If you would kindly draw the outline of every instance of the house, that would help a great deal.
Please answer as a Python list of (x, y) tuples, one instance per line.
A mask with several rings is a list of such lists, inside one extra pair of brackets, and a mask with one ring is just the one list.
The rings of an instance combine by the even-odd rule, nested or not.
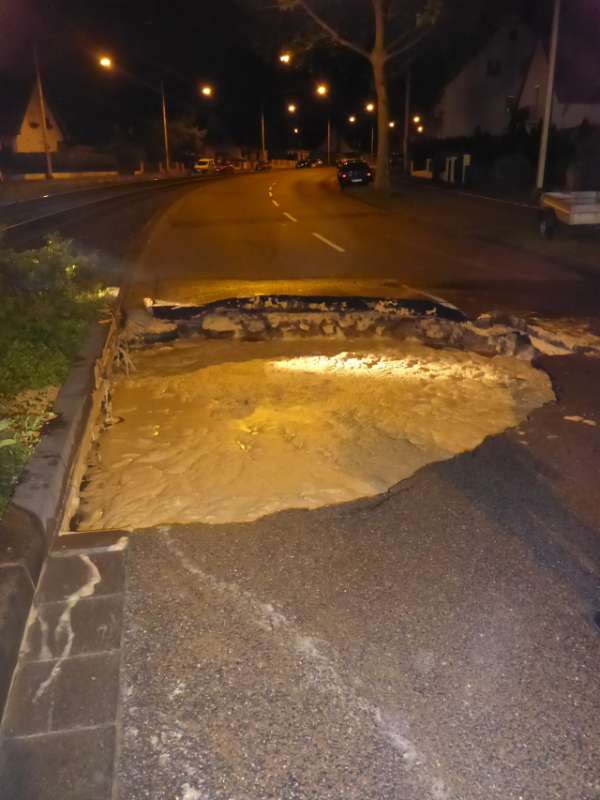
[[(36, 86), (30, 82), (21, 85), (1, 79), (0, 84), (0, 150), (10, 153), (45, 153), (39, 101)], [(57, 152), (65, 140), (65, 134), (46, 98), (46, 123), (48, 147), (51, 152)]]
[(445, 88), (434, 114), (434, 131), (441, 138), (471, 137), (476, 129), (495, 135), (500, 135), (505, 131), (511, 117), (511, 112), (516, 108), (535, 47), (535, 39), (528, 27), (522, 24), (502, 28), (488, 41), (486, 45)]
[[(563, 30), (560, 35), (557, 56), (552, 112), (552, 124), (559, 129), (572, 129), (579, 126), (585, 120), (594, 125), (600, 125), (600, 51), (582, 35), (575, 36), (568, 31)], [(541, 39), (536, 45), (519, 99), (519, 107), (525, 111), (528, 125), (533, 126), (537, 125), (543, 117), (548, 75), (548, 61), (547, 48)]]

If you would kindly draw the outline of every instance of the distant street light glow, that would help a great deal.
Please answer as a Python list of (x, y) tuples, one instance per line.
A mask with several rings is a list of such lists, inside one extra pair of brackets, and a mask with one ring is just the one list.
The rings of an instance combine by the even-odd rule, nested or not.
[(297, 108), (297, 107), (294, 103), (290, 103), (289, 105), (288, 103), (287, 109), (289, 113), (293, 114), (296, 112)]
[(316, 86), (316, 92), (319, 96), (323, 97), (327, 96), (328, 92), (329, 92), (329, 88), (326, 84), (322, 83)]
[(292, 58), (291, 53), (287, 52), (286, 52), (279, 54), (279, 60), (282, 64), (289, 65), (291, 62)]
[(423, 133), (424, 131), (424, 127), (421, 125), (420, 124), (417, 128), (417, 132), (419, 133)]
[(348, 122), (352, 124), (356, 123), (356, 116), (353, 115), (348, 118)]
[(209, 85), (203, 85), (201, 88), (201, 94), (206, 97), (211, 97), (213, 94), (213, 88)]
[(415, 115), (413, 118), (413, 122), (418, 125), (421, 121), (421, 117), (419, 115)]
[(99, 65), (105, 69), (109, 69), (113, 67), (113, 62), (111, 58), (110, 57), (105, 55), (106, 56), (101, 56), (98, 61)]
[(395, 128), (396, 124), (393, 120), (389, 122), (389, 128)]
[(365, 109), (367, 112), (372, 113), (375, 109), (375, 104), (371, 102), (370, 102), (366, 104)]

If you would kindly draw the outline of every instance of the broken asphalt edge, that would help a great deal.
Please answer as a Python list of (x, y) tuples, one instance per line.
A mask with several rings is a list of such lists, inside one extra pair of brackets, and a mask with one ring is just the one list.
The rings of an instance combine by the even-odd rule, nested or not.
[(109, 376), (117, 342), (118, 323), (116, 317), (108, 321), (94, 323), (58, 395), (54, 408), (57, 418), (47, 425), (36, 449), (27, 465), (4, 515), (0, 521), (0, 719), (3, 712), (40, 573), (59, 533), (73, 495), (73, 490), (82, 468), (82, 456), (101, 402), (103, 389)]

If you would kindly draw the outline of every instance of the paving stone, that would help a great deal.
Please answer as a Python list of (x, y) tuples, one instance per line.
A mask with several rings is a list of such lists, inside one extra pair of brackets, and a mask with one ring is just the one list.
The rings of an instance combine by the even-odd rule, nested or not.
[(29, 574), (33, 583), (37, 582), (47, 550), (47, 545), (45, 533), (37, 517), (10, 503), (6, 509), (0, 521), (0, 564), (22, 564)]
[[(70, 621), (74, 637), (70, 655), (73, 656), (118, 649), (120, 645), (123, 613), (123, 595), (110, 595), (94, 597), (82, 600), (72, 609)], [(66, 641), (66, 632), (58, 627), (62, 616), (67, 608), (65, 602), (56, 602), (37, 606), (37, 618), (29, 627), (22, 656), (22, 661), (35, 661), (59, 658)]]
[(113, 722), (116, 717), (119, 682), (119, 651), (101, 654), (69, 658), (63, 661), (29, 662), (20, 666), (11, 689), (3, 722), (3, 733), (8, 736), (22, 736), (64, 730), (74, 727), (89, 727)]
[(112, 788), (112, 771), (115, 748), (115, 731), (113, 725), (91, 730), (74, 731), (22, 739), (5, 739), (0, 746), (0, 800), (110, 800)]
[(96, 553), (78, 554), (68, 557), (61, 556), (57, 557), (51, 556), (48, 561), (44, 572), (42, 576), (36, 599), (38, 603), (43, 603), (64, 600), (71, 595), (76, 592), (91, 579), (88, 558), (100, 573), (101, 579), (94, 587), (94, 596), (119, 593), (124, 590), (124, 555), (122, 551)]
[(33, 594), (33, 587), (30, 579), (24, 567), (20, 565), (0, 565), (0, 710), (7, 695), (20, 646), (24, 627), (28, 616)]

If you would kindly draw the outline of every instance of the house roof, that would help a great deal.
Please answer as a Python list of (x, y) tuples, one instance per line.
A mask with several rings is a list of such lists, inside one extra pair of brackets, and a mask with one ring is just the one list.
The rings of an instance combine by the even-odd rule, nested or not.
[(9, 78), (0, 75), (0, 136), (14, 136), (18, 133), (33, 90), (33, 80)]

